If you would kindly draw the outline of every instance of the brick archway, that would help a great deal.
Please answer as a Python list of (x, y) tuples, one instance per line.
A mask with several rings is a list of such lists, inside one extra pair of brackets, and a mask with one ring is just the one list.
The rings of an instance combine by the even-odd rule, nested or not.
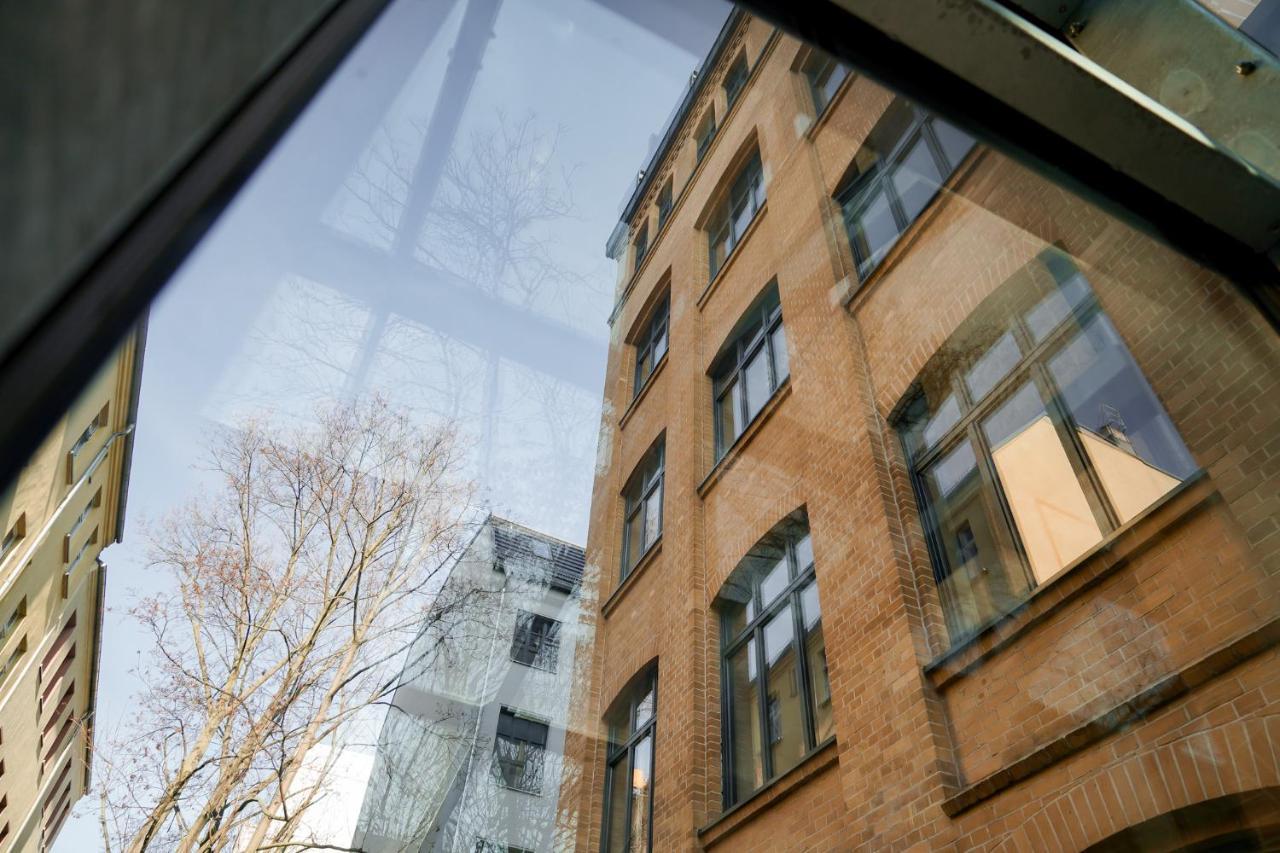
[(1280, 716), (1270, 715), (1239, 719), (1208, 729), (1201, 720), (1164, 735), (1155, 746), (1141, 746), (1076, 779), (988, 845), (991, 850), (1078, 850), (1107, 851), (1196, 849), (1197, 842), (1210, 842), (1238, 833), (1280, 833), (1280, 756), (1273, 744), (1280, 745)]

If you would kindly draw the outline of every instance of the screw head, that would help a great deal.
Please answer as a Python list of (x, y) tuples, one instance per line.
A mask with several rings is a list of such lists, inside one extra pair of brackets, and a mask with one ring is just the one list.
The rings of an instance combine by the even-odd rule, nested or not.
[(1251, 60), (1247, 60), (1236, 63), (1235, 70), (1239, 76), (1249, 76), (1257, 70), (1257, 63)]
[(1074, 38), (1079, 37), (1083, 31), (1087, 23), (1085, 20), (1079, 20), (1069, 24), (1066, 29), (1066, 33), (1069, 37)]

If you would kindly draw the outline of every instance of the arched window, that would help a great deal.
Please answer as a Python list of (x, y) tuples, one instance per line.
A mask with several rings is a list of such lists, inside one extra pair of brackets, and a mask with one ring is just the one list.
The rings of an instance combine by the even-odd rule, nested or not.
[(721, 618), (724, 796), (726, 808), (742, 800), (769, 780), (786, 772), (834, 734), (821, 615), (807, 518), (802, 509), (785, 519), (745, 556), (721, 590), (718, 603)]
[(651, 850), (653, 766), (656, 708), (657, 669), (655, 664), (636, 677), (617, 699), (605, 719), (608, 731), (607, 764), (602, 849), (605, 853), (637, 853)]
[(646, 454), (629, 480), (623, 491), (624, 514), (621, 583), (662, 534), (663, 475), (664, 471), (664, 435), (654, 445)]
[(772, 282), (738, 323), (711, 371), (713, 383), (715, 444), (716, 459), (721, 458), (750, 422), (756, 417), (773, 394), (789, 376), (789, 362), (777, 285)]

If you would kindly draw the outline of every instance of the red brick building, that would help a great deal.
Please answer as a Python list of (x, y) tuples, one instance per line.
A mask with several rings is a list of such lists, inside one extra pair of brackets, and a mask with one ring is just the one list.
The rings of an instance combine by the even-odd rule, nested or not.
[(566, 782), (561, 813), (565, 844), (606, 850), (1085, 849), (1174, 848), (1209, 840), (1267, 846), (1280, 826), (1280, 596), (1280, 378), (1276, 335), (1230, 283), (763, 22), (735, 12), (628, 206), (610, 356), (587, 556), (594, 654), (583, 666), (568, 751), (585, 770)]

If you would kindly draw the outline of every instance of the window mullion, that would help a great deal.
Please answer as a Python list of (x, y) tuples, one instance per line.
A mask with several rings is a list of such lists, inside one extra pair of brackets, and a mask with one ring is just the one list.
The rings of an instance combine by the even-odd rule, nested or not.
[(1007, 565), (1019, 565), (1031, 589), (1036, 586), (1036, 581), (1018, 531), (1017, 525), (995, 469), (991, 448), (978, 424), (975, 420), (969, 427), (970, 440), (974, 442), (977, 466), (984, 491), (992, 500), (983, 502), (989, 525), (996, 539), (1002, 561)]
[(768, 698), (766, 679), (764, 639), (762, 627), (757, 627), (755, 634), (757, 677), (757, 701), (759, 713), (759, 727), (761, 739), (762, 784), (773, 778), (771, 747), (769, 727)]

